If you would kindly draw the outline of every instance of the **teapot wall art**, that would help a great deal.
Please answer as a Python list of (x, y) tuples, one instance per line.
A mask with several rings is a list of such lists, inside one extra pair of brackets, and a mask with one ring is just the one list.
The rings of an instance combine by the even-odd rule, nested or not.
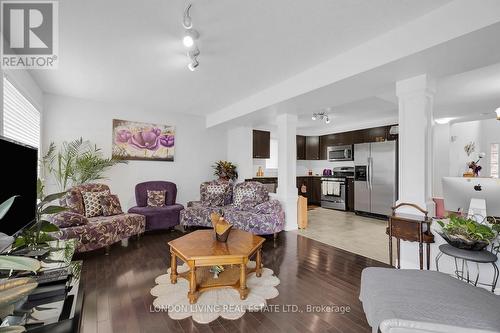
[(175, 141), (175, 126), (136, 122), (123, 120), (113, 119), (113, 134), (112, 159), (131, 160), (147, 160), (170, 161), (174, 161)]

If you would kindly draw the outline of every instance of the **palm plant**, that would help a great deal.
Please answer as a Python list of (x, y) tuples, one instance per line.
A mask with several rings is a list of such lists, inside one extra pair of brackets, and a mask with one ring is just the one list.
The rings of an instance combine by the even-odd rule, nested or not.
[(71, 186), (79, 185), (97, 180), (104, 179), (104, 172), (116, 164), (121, 163), (127, 163), (127, 161), (104, 158), (101, 149), (82, 138), (68, 142), (64, 142), (58, 151), (53, 141), (49, 146), (47, 152), (42, 158), (41, 162), (44, 169), (53, 176), (60, 191), (65, 191)]

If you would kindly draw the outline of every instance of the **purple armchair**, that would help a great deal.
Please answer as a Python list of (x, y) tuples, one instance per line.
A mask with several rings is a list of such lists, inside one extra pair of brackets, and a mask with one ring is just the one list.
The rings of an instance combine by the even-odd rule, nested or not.
[[(146, 217), (146, 231), (171, 228), (179, 224), (180, 211), (184, 209), (183, 205), (176, 204), (177, 187), (174, 183), (165, 181), (150, 181), (137, 184), (135, 188), (135, 194), (137, 206), (130, 208), (128, 212), (142, 215)], [(147, 190), (166, 190), (165, 206), (161, 207), (147, 207)]]

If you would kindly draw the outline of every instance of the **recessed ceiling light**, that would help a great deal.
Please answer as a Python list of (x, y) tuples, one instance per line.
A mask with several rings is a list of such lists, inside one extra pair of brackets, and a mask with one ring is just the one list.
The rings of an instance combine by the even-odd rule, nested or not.
[(441, 118), (435, 119), (435, 122), (438, 124), (446, 124), (450, 122), (450, 121), (454, 119), (455, 118), (448, 117), (444, 117), (446, 118)]

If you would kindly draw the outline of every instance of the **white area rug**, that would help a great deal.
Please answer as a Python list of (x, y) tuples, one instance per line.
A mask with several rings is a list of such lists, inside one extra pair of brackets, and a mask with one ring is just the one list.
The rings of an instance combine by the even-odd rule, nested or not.
[[(253, 273), (248, 274), (247, 279), (247, 288), (249, 288), (249, 294), (245, 300), (241, 300), (237, 290), (230, 288), (223, 288), (206, 291), (201, 293), (196, 303), (191, 305), (187, 296), (189, 289), (189, 285), (187, 280), (183, 278), (178, 278), (176, 284), (171, 284), (170, 279), (170, 269), (168, 269), (167, 274), (161, 275), (155, 279), (156, 285), (150, 292), (155, 298), (153, 303), (154, 307), (154, 311), (167, 311), (170, 318), (177, 320), (185, 319), (191, 316), (193, 320), (204, 325), (216, 319), (220, 316), (225, 319), (235, 320), (243, 316), (246, 311), (258, 311), (267, 305), (266, 300), (277, 297), (279, 293), (276, 287), (280, 282), (271, 269), (263, 268), (261, 277), (259, 278)], [(178, 273), (189, 271), (189, 267), (185, 264), (178, 267)], [(255, 268), (255, 261), (250, 261), (247, 266), (252, 269)]]

